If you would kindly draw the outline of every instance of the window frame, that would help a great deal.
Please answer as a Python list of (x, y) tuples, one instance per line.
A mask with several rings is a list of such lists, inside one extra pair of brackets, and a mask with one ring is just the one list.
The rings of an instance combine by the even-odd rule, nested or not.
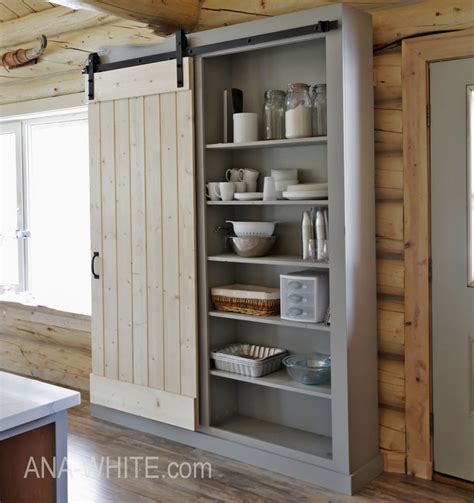
[[(32, 155), (31, 146), (31, 129), (36, 125), (63, 122), (70, 122), (78, 120), (88, 120), (87, 107), (76, 107), (72, 109), (65, 109), (0, 119), (0, 133), (14, 132), (17, 139), (16, 146), (17, 172), (17, 195), (18, 205), (17, 234), (22, 231), (29, 232), (30, 216), (30, 179), (29, 175)], [(25, 299), (19, 297), (16, 301), (29, 305), (32, 303), (31, 292), (30, 264), (31, 250), (30, 235), (18, 239), (18, 256), (19, 278), (18, 287), (12, 290), (16, 293), (25, 295)], [(2, 302), (1, 295), (7, 292), (5, 285), (0, 285), (0, 302)]]
[[(28, 286), (27, 267), (27, 243), (28, 239), (18, 239), (18, 232), (27, 229), (26, 193), (25, 188), (27, 178), (24, 152), (24, 146), (21, 120), (16, 120), (3, 123), (0, 123), (0, 134), (6, 134), (13, 133), (15, 136), (16, 149), (17, 201), (17, 219), (16, 226), (18, 250), (18, 271), (19, 277), (18, 285), (14, 290), (16, 293), (25, 292)], [(4, 294), (7, 290), (4, 285), (0, 285), (0, 294)]]

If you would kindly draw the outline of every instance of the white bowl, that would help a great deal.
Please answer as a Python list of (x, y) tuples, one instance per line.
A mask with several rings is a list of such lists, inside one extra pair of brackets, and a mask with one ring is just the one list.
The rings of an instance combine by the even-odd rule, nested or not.
[(273, 235), (275, 224), (278, 222), (248, 222), (226, 221), (227, 222), (232, 223), (235, 235), (239, 237), (269, 237)]
[(271, 172), (271, 176), (276, 180), (274, 181), (285, 180), (297, 180), (298, 178), (298, 170), (296, 169), (272, 169)]
[(290, 192), (303, 191), (327, 191), (328, 189), (328, 183), (300, 183), (298, 184), (288, 184), (288, 186), (286, 190)]

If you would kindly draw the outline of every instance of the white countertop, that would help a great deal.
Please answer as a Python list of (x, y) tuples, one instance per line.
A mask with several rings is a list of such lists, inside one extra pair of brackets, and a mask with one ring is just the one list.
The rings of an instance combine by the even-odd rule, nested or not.
[(32, 379), (22, 377), (0, 371), (0, 432), (8, 430), (49, 415), (62, 411), (80, 404), (80, 393), (75, 391), (48, 384)]

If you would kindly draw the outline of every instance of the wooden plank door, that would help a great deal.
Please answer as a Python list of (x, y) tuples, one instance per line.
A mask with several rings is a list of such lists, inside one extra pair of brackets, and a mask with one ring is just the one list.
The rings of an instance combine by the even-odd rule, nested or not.
[(197, 389), (197, 354), (194, 138), (192, 74), (192, 60), (184, 59), (184, 87), (177, 89), (175, 61), (169, 61), (95, 74), (95, 99), (89, 103), (91, 186), (92, 254), (99, 254), (93, 264), (99, 278), (93, 278), (91, 402), (137, 415), (191, 429), (195, 428)]

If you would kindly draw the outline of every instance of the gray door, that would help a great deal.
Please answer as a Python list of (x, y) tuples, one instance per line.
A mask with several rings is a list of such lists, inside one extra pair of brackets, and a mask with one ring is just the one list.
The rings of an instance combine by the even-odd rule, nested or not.
[(469, 86), (474, 84), (474, 58), (435, 63), (430, 66), (431, 133), (431, 216), (433, 272), (432, 279), (432, 315), (434, 471), (474, 482), (474, 286), (472, 282), (472, 234), (473, 192), (469, 177), (472, 166), (468, 152), (469, 120), (468, 106)]

